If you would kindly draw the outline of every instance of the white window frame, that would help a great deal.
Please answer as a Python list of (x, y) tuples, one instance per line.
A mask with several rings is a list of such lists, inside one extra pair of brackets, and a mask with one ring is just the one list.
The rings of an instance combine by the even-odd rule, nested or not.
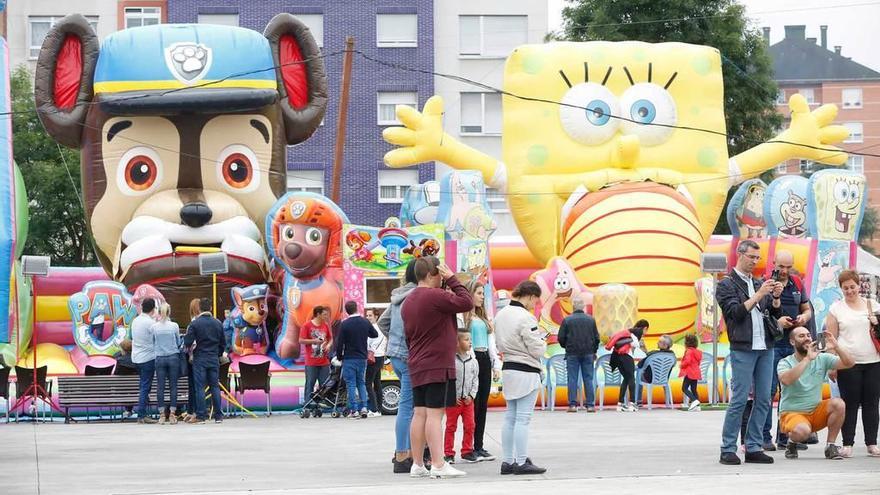
[[(129, 19), (138, 19), (142, 22), (137, 26), (130, 26), (133, 27), (137, 27), (154, 24), (144, 24), (143, 21), (147, 19), (155, 19), (155, 24), (161, 24), (162, 8), (158, 6), (133, 6), (129, 7), (125, 7), (123, 12), (124, 18), (124, 27), (127, 28), (131, 27), (128, 25)], [(145, 12), (145, 10), (149, 10), (151, 12)]]
[[(844, 139), (843, 143), (864, 143), (864, 130), (862, 122), (846, 122), (842, 124), (850, 130), (850, 134)], [(860, 129), (856, 133), (855, 129)]]
[(846, 166), (848, 170), (862, 174), (864, 174), (864, 156), (860, 155), (849, 155)]
[(305, 24), (310, 30), (319, 48), (323, 48), (324, 44), (324, 14), (293, 14), (296, 18)]
[[(481, 95), (480, 101), (481, 107), (480, 111), (481, 115), (480, 132), (464, 130), (464, 124), (460, 119), (459, 134), (467, 136), (501, 136), (502, 133), (500, 127), (497, 131), (489, 132), (486, 131), (486, 99), (487, 95), (498, 95), (499, 101), (502, 96), (498, 93), (480, 92), (460, 92), (460, 102), (464, 102), (464, 94), (477, 94)], [(462, 108), (460, 108), (460, 118), (464, 113)], [(499, 112), (502, 111), (499, 106)], [(503, 119), (502, 121), (502, 128), (503, 126)]]
[(404, 105), (411, 106), (414, 108), (418, 108), (418, 93), (415, 91), (378, 91), (376, 100), (377, 104), (377, 125), (403, 125), (396, 117), (396, 110), (394, 120), (383, 120), (381, 110), (383, 105), (390, 105), (391, 103), (383, 102), (382, 99), (383, 95), (397, 95), (401, 98), (394, 103), (396, 109), (396, 105)]
[(372, 301), (369, 299), (368, 282), (378, 280), (394, 280), (399, 284), (400, 277), (364, 277), (363, 280), (364, 308), (386, 308), (390, 306), (390, 301)]
[[(36, 60), (41, 49), (44, 40), (40, 40), (39, 45), (32, 45), (32, 24), (35, 22), (49, 22), (50, 26), (49, 27), (50, 31), (56, 24), (66, 16), (47, 16), (37, 15), (35, 16), (28, 16), (27, 28), (28, 60)], [(98, 33), (98, 28), (99, 16), (95, 15), (86, 15), (85, 17), (95, 32)]]
[(213, 13), (209, 14), (198, 14), (197, 21), (198, 24), (214, 24), (211, 22), (203, 22), (203, 17), (212, 16), (235, 16), (236, 21), (235, 25), (226, 23), (219, 24), (217, 25), (230, 26), (240, 26), (240, 13), (228, 13), (216, 14)]
[[(501, 14), (497, 15), (460, 15), (458, 24), (459, 30), (459, 40), (458, 42), (459, 58), (470, 58), (505, 59), (509, 56), (509, 53), (505, 54), (487, 54), (486, 51), (485, 19), (488, 17), (520, 17), (526, 19), (526, 35), (525, 42), (528, 42), (528, 15), (516, 14)], [(465, 17), (475, 17), (479, 18), (479, 38), (480, 42), (479, 53), (463, 53), (461, 43), (461, 19)]]
[(493, 213), (509, 213), (509, 208), (506, 195), (498, 189), (486, 186), (486, 199)]
[(785, 89), (780, 88), (777, 93), (776, 102), (777, 105), (785, 105), (786, 103), (786, 93)]
[[(376, 14), (376, 46), (382, 48), (418, 47), (418, 14)], [(415, 32), (415, 39), (411, 40), (385, 40), (381, 39), (380, 21), (383, 17), (391, 17), (389, 16), (406, 17), (410, 17), (414, 20), (416, 29)]]
[(808, 160), (804, 159), (800, 159), (798, 164), (800, 173), (812, 173), (815, 162)]
[(797, 91), (806, 99), (808, 104), (815, 104), (815, 92), (813, 88), (802, 88)]
[[(841, 107), (844, 109), (851, 109), (862, 108), (863, 104), (863, 93), (862, 88), (843, 88), (841, 92)], [(852, 93), (856, 93), (857, 91), (858, 96), (855, 101), (850, 104), (847, 103), (855, 99), (846, 97), (847, 93)]]
[[(325, 177), (324, 170), (306, 169), (288, 170), (287, 181), (287, 192), (296, 191), (311, 192), (323, 195), (325, 191), (324, 182)], [(298, 182), (302, 185), (292, 185), (291, 182)]]
[[(419, 184), (419, 174), (417, 169), (410, 169), (408, 170), (379, 170), (377, 173), (377, 197), (378, 203), (388, 204), (389, 203), (395, 203), (399, 204), (403, 202), (406, 192), (410, 186)], [(388, 187), (396, 187), (395, 198), (383, 198), (381, 192), (383, 186)], [(395, 176), (398, 179), (394, 181)]]
[(775, 168), (776, 173), (781, 174), (787, 174), (788, 172), (788, 167), (787, 162), (780, 162)]

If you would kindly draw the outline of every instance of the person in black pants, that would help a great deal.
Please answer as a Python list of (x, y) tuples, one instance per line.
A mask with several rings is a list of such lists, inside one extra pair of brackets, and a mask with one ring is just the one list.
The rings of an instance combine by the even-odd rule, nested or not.
[[(381, 416), (382, 394), (382, 388), (381, 381), (382, 371), (385, 361), (386, 350), (388, 341), (386, 335), (382, 333), (377, 325), (378, 316), (376, 308), (367, 308), (365, 311), (365, 317), (373, 326), (377, 331), (377, 338), (368, 338), (368, 359), (365, 380), (369, 398), (369, 408), (368, 417), (372, 417)], [(370, 362), (370, 355), (372, 355), (372, 362)]]
[(495, 345), (495, 339), (492, 322), (486, 317), (485, 304), (485, 289), (476, 278), (470, 282), (467, 287), (472, 296), (474, 303), (474, 309), (464, 315), (464, 327), (470, 331), (473, 350), (479, 367), (477, 395), (474, 400), (474, 416), (475, 420), (474, 443), (474, 453), (480, 461), (492, 461), (496, 458), (484, 448), (484, 438), (488, 400), (493, 379), (497, 381), (500, 377), (500, 363)]

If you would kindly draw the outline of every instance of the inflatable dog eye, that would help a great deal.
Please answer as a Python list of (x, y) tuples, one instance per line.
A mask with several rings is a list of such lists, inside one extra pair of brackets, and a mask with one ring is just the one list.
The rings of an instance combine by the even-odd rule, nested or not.
[(229, 272), (217, 278), (221, 307), (228, 307), (231, 287), (266, 282), (265, 252), (261, 244), (263, 219), (274, 202), (286, 190), (286, 146), (306, 140), (320, 124), (326, 107), (326, 78), (320, 52), (307, 27), (287, 13), (274, 16), (263, 34), (239, 27), (166, 24), (121, 30), (106, 37), (101, 46), (87, 20), (79, 14), (65, 17), (50, 30), (40, 51), (35, 77), (35, 99), (41, 121), (49, 134), (62, 145), (81, 149), (82, 185), (86, 219), (100, 262), (111, 278), (130, 288), (149, 282), (168, 296), (174, 314), (186, 314), (189, 299), (203, 295), (209, 280), (199, 276), (197, 253), (220, 250), (228, 255)]

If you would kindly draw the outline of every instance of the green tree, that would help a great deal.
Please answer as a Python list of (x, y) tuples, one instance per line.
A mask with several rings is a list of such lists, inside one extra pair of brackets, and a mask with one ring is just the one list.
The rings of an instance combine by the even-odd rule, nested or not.
[(32, 87), (32, 76), (25, 66), (21, 66), (14, 71), (10, 80), (13, 116), (13, 155), (21, 170), (27, 192), (30, 212), (28, 240), (23, 251), (27, 254), (52, 256), (53, 265), (89, 266), (96, 263), (79, 193), (80, 185), (80, 160), (77, 152), (58, 146), (45, 131), (36, 113)]
[[(609, 41), (679, 42), (716, 47), (721, 52), (724, 76), (725, 113), (730, 155), (735, 155), (770, 139), (782, 125), (783, 118), (776, 112), (775, 101), (778, 88), (772, 77), (772, 66), (762, 34), (756, 29), (749, 26), (744, 7), (732, 0), (568, 0), (563, 10), (563, 30), (553, 36), (557, 39), (580, 41), (602, 40)], [(731, 233), (723, 214), (714, 233), (725, 234)]]

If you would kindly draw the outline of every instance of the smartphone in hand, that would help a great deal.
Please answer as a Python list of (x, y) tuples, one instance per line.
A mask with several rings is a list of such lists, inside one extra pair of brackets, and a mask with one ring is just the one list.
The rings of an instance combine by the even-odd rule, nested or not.
[(779, 283), (780, 273), (778, 268), (774, 268), (771, 273), (771, 279)]
[(816, 344), (817, 342), (817, 350), (820, 352), (825, 352), (827, 348), (826, 346), (826, 342), (825, 333), (823, 332), (818, 334)]

